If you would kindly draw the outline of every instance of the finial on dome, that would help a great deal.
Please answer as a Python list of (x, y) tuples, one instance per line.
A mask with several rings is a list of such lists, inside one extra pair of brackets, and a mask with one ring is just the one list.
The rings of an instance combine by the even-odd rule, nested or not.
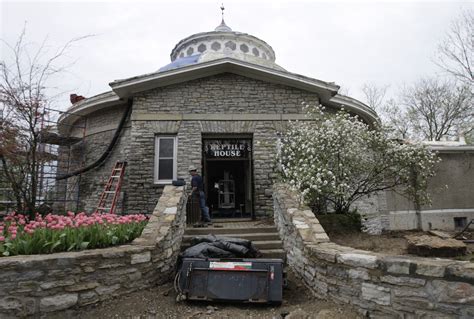
[(225, 8), (222, 2), (220, 9), (221, 9), (221, 13), (222, 17), (221, 24), (215, 28), (215, 31), (228, 32), (233, 30), (225, 24), (224, 17), (224, 12)]

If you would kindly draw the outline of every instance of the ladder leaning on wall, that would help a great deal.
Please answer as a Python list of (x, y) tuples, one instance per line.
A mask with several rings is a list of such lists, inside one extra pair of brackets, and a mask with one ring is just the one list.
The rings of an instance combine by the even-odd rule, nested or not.
[(111, 174), (100, 197), (95, 213), (115, 213), (116, 204), (119, 198), (120, 190), (123, 179), (126, 163), (126, 162), (117, 161), (114, 166), (112, 170)]

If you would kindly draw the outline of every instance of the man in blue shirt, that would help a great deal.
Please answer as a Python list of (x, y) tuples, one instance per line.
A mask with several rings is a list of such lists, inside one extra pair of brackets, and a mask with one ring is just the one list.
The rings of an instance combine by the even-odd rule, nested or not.
[(192, 177), (191, 182), (192, 189), (193, 195), (198, 194), (199, 196), (199, 200), (202, 217), (202, 220), (206, 223), (211, 223), (211, 219), (209, 213), (209, 208), (206, 206), (204, 189), (204, 185), (202, 177), (197, 173), (197, 171), (196, 167), (192, 166), (188, 169)]

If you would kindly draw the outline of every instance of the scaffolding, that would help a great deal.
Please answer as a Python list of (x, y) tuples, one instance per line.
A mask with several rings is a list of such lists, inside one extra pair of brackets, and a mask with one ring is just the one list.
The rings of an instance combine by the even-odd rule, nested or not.
[[(69, 112), (49, 108), (45, 108), (40, 120), (39, 135), (39, 142), (37, 148), (38, 165), (37, 168), (37, 188), (36, 205), (41, 210), (53, 210), (57, 212), (72, 210), (76, 211), (80, 209), (80, 190), (81, 174), (64, 180), (57, 181), (56, 177), (70, 173), (84, 166), (85, 164), (84, 139), (86, 135), (86, 117)], [(9, 212), (14, 210), (16, 206), (15, 198), (12, 190), (4, 174), (0, 174), (0, 212)], [(58, 131), (58, 121), (61, 115), (72, 116), (74, 120), (69, 123), (61, 122), (61, 132)]]

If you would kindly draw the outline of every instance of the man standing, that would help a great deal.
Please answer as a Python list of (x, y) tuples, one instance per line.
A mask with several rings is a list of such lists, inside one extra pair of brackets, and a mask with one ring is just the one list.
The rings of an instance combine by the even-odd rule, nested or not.
[(193, 195), (198, 194), (199, 196), (199, 201), (201, 212), (202, 220), (206, 223), (211, 223), (211, 221), (209, 213), (209, 209), (206, 205), (204, 189), (203, 180), (201, 176), (197, 173), (197, 171), (196, 167), (192, 166), (188, 169), (192, 177), (191, 182), (192, 189)]

